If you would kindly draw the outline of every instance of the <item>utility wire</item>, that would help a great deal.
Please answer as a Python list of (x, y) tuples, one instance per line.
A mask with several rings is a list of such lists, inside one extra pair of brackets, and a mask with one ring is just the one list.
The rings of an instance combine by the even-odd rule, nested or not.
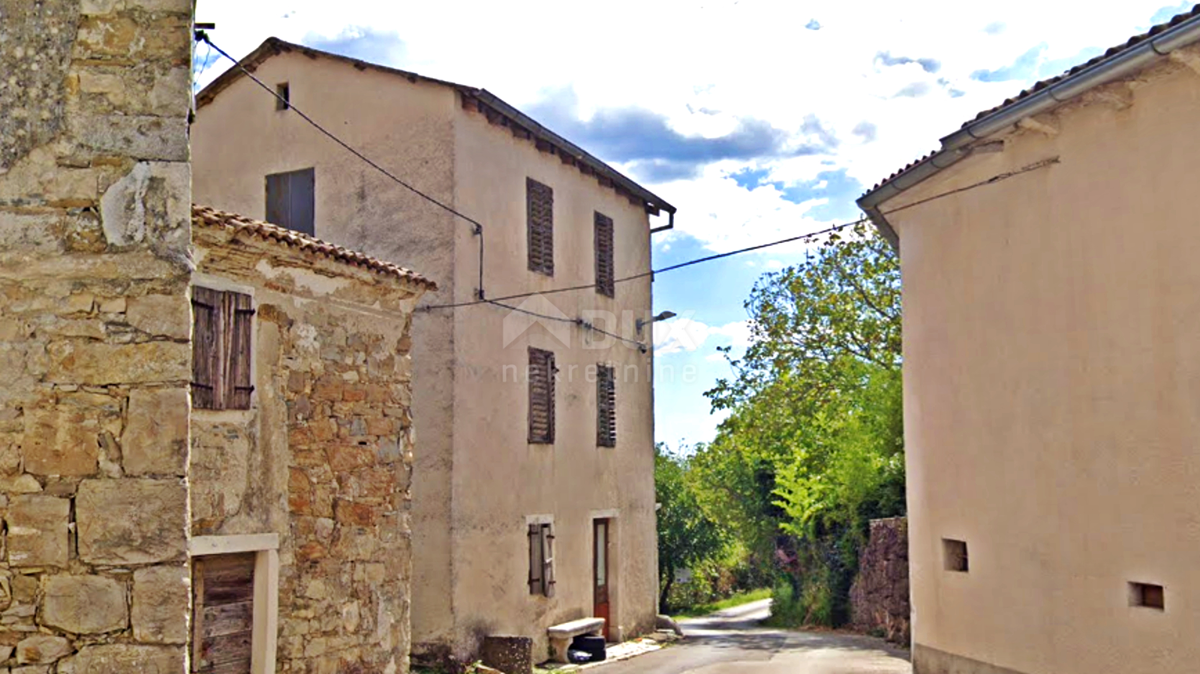
[(258, 78), (235, 58), (212, 42), (205, 30), (196, 30), (195, 35), (196, 40), (201, 41), (232, 62), (235, 67), (261, 88), (286, 106), (286, 109), (292, 111), (313, 127), (340, 146), (385, 176), (423, 199), (445, 211), (466, 221), (474, 226), (474, 232), (480, 239), (479, 264), (479, 296), (483, 298), (483, 224), (478, 221), (429, 195), (403, 180), (328, 130)]
[[(866, 222), (864, 217), (854, 221), (846, 222), (802, 235), (795, 236), (691, 260), (657, 269), (617, 279), (613, 283), (626, 282), (698, 264), (797, 241), (806, 241)], [(1017, 169), (996, 175), (979, 182), (932, 196), (882, 213), (888, 215), (949, 196), (999, 182), (1026, 173), (1059, 163), (1060, 158), (1056, 156)], [(496, 302), (525, 298), (537, 295), (549, 295), (596, 288), (597, 284), (593, 283), (539, 291), (513, 294), (495, 298)], [(475, 300), (456, 303), (422, 306), (420, 310), (428, 311), (472, 306), (488, 302), (490, 300)]]

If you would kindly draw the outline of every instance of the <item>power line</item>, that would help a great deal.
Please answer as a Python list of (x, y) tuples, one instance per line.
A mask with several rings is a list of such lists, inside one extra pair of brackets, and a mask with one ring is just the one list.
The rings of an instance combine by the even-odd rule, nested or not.
[(574, 319), (563, 316), (555, 316), (532, 311), (519, 307), (508, 305), (496, 300), (483, 300), (482, 303), (491, 304), (512, 311), (532, 316), (538, 318), (573, 324), (585, 329), (602, 334), (633, 345), (644, 351), (648, 347), (645, 343), (635, 340), (604, 330), (581, 318)]
[(474, 232), (480, 239), (479, 264), (479, 296), (483, 297), (483, 224), (478, 221), (429, 195), (403, 180), (328, 130), (258, 78), (235, 58), (212, 42), (205, 30), (196, 30), (195, 39), (204, 43), (232, 62), (236, 68), (261, 88), (286, 106), (286, 109), (294, 112), (305, 121), (340, 146), (385, 176), (421, 198), (453, 215), (466, 221), (474, 226)]
[[(757, 245), (695, 259), (614, 280), (615, 283), (625, 282), (659, 274), (698, 264), (793, 242), (809, 240), (863, 223), (865, 218), (830, 226), (821, 230)], [(1056, 156), (1014, 170), (995, 175), (979, 182), (932, 196), (922, 200), (886, 211), (883, 215), (888, 215), (949, 196), (999, 182), (1032, 171), (1041, 169), (1060, 162), (1060, 158)], [(597, 284), (593, 283), (539, 291), (513, 294), (495, 298), (496, 301), (502, 301), (527, 298), (538, 295), (542, 296), (596, 288)], [(438, 309), (449, 309), (473, 306), (489, 302), (489, 300), (475, 300), (455, 303), (421, 306), (419, 310), (430, 311)]]

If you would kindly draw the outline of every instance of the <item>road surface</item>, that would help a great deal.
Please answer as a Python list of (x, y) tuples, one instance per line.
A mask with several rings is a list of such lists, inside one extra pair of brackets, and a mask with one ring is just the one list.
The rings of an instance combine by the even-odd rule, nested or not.
[(875, 638), (835, 633), (793, 631), (759, 627), (758, 623), (769, 615), (769, 600), (763, 600), (679, 623), (688, 638), (664, 649), (622, 661), (591, 668), (590, 674), (912, 674), (907, 652)]

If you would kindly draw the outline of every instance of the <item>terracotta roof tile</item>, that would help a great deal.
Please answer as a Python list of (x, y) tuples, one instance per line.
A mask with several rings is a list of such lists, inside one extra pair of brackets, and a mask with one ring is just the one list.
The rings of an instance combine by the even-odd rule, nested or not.
[(399, 266), (280, 226), (203, 206), (193, 205), (193, 225), (226, 229), (241, 233), (243, 232), (261, 239), (364, 269), (396, 278), (431, 291), (437, 289), (436, 284), (417, 273)]

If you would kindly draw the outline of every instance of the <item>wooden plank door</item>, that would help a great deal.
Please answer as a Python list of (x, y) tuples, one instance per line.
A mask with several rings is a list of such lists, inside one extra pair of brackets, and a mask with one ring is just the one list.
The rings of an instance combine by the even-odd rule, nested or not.
[(198, 674), (251, 674), (255, 553), (196, 557), (193, 568), (194, 618), (193, 627), (194, 631), (192, 671)]
[(608, 519), (595, 519), (594, 524), (594, 583), (594, 616), (605, 618), (604, 635), (606, 640), (610, 640), (610, 627), (609, 570), (608, 560), (610, 527)]

